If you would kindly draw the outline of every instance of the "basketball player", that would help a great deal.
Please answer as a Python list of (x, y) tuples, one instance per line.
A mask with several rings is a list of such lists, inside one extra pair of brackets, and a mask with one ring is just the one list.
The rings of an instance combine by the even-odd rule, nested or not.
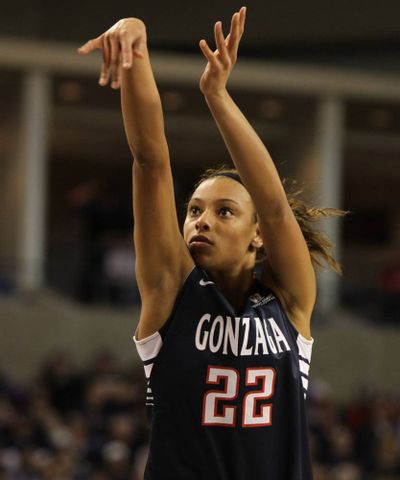
[[(145, 473), (145, 480), (310, 480), (312, 476), (305, 409), (312, 345), (310, 320), (316, 296), (314, 265), (320, 257), (338, 269), (329, 252), (330, 243), (311, 229), (307, 221), (319, 216), (341, 212), (309, 208), (296, 198), (288, 198), (269, 153), (226, 90), (227, 81), (236, 62), (238, 47), (244, 28), (246, 11), (244, 7), (233, 15), (229, 35), (224, 39), (221, 22), (215, 24), (216, 51), (212, 51), (203, 39), (199, 46), (208, 63), (199, 83), (201, 91), (220, 131), (236, 168), (208, 171), (196, 187), (187, 207), (187, 213), (182, 236), (179, 228), (174, 200), (173, 183), (160, 99), (149, 60), (145, 24), (136, 18), (123, 19), (106, 32), (82, 46), (78, 53), (86, 54), (97, 48), (102, 50), (103, 61), (99, 83), (121, 89), (121, 104), (126, 133), (133, 158), (133, 202), (135, 223), (136, 275), (142, 301), (140, 320), (134, 338), (148, 381), (146, 404), (151, 414), (150, 450)], [(261, 278), (254, 277), (254, 267), (259, 256), (262, 260)]]

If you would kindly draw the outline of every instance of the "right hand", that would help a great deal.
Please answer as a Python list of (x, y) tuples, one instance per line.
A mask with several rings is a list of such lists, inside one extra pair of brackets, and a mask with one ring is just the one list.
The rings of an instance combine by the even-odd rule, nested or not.
[(246, 15), (246, 7), (242, 7), (239, 11), (233, 14), (231, 22), (230, 34), (225, 39), (222, 29), (222, 22), (217, 22), (214, 27), (214, 31), (215, 41), (217, 49), (213, 51), (204, 39), (200, 41), (200, 47), (205, 57), (208, 62), (200, 80), (200, 90), (205, 95), (216, 93), (225, 90), (227, 82), (236, 63), (239, 44), (244, 31)]
[(105, 32), (96, 38), (90, 40), (76, 50), (81, 55), (86, 55), (96, 49), (102, 50), (103, 60), (99, 80), (99, 84), (103, 86), (107, 85), (111, 73), (111, 88), (118, 89), (120, 86), (121, 68), (130, 69), (132, 65), (133, 57), (143, 58), (147, 41), (146, 30), (145, 24), (139, 19), (135, 18), (126, 18), (119, 21)]

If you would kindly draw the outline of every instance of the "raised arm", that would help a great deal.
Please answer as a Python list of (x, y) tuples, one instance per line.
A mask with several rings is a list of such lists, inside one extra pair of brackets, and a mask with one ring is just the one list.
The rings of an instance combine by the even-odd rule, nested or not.
[(267, 257), (262, 279), (276, 289), (292, 322), (303, 335), (310, 337), (310, 318), (316, 295), (315, 275), (307, 245), (297, 221), (290, 207), (280, 178), (273, 162), (265, 146), (226, 90), (227, 81), (236, 62), (238, 46), (244, 30), (246, 10), (244, 6), (240, 11), (233, 15), (230, 32), (226, 40), (223, 35), (221, 22), (215, 23), (215, 38), (217, 49), (214, 53), (208, 46), (205, 40), (200, 40), (200, 47), (208, 62), (200, 81), (200, 88), (205, 97), (208, 106), (214, 118), (235, 165), (254, 202), (258, 215), (258, 221)]
[(77, 51), (81, 54), (86, 54), (95, 49), (102, 50), (103, 60), (99, 82), (103, 86), (107, 85), (111, 76), (111, 86), (116, 89), (121, 88), (121, 105), (126, 135), (133, 158), (133, 184), (134, 238), (136, 257), (136, 276), (142, 300), (142, 309), (139, 327), (136, 337), (139, 339), (149, 335), (160, 328), (169, 315), (182, 282), (194, 264), (179, 229), (174, 196), (173, 182), (170, 164), (168, 147), (165, 135), (161, 101), (151, 67), (147, 46), (147, 37), (145, 25), (140, 19), (128, 18), (120, 21), (100, 36), (88, 42)]

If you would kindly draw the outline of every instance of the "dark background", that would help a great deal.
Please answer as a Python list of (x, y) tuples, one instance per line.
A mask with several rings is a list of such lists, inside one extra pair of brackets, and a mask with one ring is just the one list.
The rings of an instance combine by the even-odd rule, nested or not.
[[(350, 64), (363, 67), (398, 71), (400, 67), (399, 53), (400, 41), (399, 29), (400, 3), (395, 0), (387, 0), (382, 2), (350, 1), (338, 0), (334, 2), (311, 0), (299, 2), (286, 0), (246, 1), (251, 29), (247, 30), (241, 49), (248, 56), (295, 59), (314, 62)], [(80, 1), (56, 2), (48, 0), (26, 0), (15, 2), (3, 2), (0, 24), (0, 34), (49, 40), (82, 42), (98, 35), (120, 18), (135, 16), (143, 19), (147, 26), (150, 45), (155, 48), (183, 51), (197, 51), (198, 40), (205, 35), (209, 37), (213, 23), (217, 20), (222, 20), (227, 30), (232, 12), (243, 4), (237, 1), (157, 1), (130, 1), (108, 2)]]

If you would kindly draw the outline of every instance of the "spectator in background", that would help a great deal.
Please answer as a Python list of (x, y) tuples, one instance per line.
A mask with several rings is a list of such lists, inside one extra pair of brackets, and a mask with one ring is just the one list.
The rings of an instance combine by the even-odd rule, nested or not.
[[(104, 299), (104, 260), (109, 250), (114, 248), (114, 241), (118, 247), (117, 239), (124, 235), (131, 238), (132, 227), (131, 210), (126, 206), (126, 202), (122, 204), (115, 190), (115, 186), (108, 186), (103, 180), (94, 179), (73, 188), (68, 195), (70, 205), (75, 208), (81, 220), (82, 226), (82, 268), (79, 280), (77, 296), (79, 300), (85, 303), (92, 303)], [(134, 276), (132, 268), (131, 278), (132, 286), (134, 285)]]
[(113, 305), (124, 304), (139, 303), (140, 299), (135, 276), (135, 258), (132, 243), (132, 234), (123, 236), (116, 237), (105, 254), (104, 261), (104, 273), (106, 296)]
[(81, 373), (76, 368), (70, 355), (64, 352), (61, 352), (54, 355), (45, 366), (43, 372), (41, 379), (44, 387), (48, 393), (50, 402), (59, 414), (64, 414), (70, 411), (79, 410), (82, 406), (82, 398), (84, 383), (84, 379)]

